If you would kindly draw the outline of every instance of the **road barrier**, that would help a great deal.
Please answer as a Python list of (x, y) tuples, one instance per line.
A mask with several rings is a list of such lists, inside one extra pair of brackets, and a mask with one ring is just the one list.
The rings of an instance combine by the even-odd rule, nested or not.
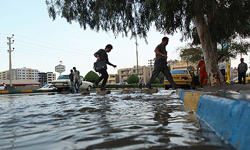
[(230, 98), (221, 97), (217, 96), (212, 93), (195, 91), (191, 91), (177, 90), (177, 93), (185, 105), (192, 109), (196, 114), (200, 118), (206, 122), (221, 138), (231, 145), (237, 149), (242, 150), (250, 150), (250, 145), (249, 147), (250, 141), (250, 103), (248, 100), (240, 99), (235, 100)]

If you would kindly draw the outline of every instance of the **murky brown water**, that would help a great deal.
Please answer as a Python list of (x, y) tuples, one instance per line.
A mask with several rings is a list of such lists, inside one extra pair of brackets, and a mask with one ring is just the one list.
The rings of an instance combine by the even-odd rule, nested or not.
[(232, 149), (222, 141), (219, 137), (205, 125), (202, 121), (198, 120), (194, 114), (183, 106), (181, 101), (176, 94), (172, 94), (162, 91), (154, 95), (143, 94), (139, 93), (131, 94), (121, 94), (116, 90), (112, 94), (104, 96), (99, 96), (94, 93), (88, 96), (83, 96), (79, 94), (57, 94), (53, 95), (43, 94), (0, 95), (0, 149), (33, 150), (56, 150), (79, 149), (127, 149), (125, 150), (148, 149), (195, 150), (203, 150)]

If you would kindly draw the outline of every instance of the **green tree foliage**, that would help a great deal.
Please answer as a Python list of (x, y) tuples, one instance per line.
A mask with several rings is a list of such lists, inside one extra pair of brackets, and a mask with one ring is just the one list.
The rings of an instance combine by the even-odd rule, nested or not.
[(202, 49), (199, 47), (194, 47), (190, 46), (189, 48), (180, 48), (180, 57), (184, 60), (186, 60), (193, 63), (197, 63), (201, 58), (202, 53)]
[(161, 82), (160, 81), (158, 77), (157, 76), (153, 82), (153, 84), (157, 84)]
[(133, 74), (129, 76), (127, 80), (128, 85), (129, 84), (138, 83), (139, 82), (139, 78), (134, 74)]
[[(238, 43), (239, 42), (234, 42), (228, 41), (226, 47), (221, 49), (217, 49), (217, 53), (219, 57), (218, 58), (218, 62), (222, 57), (227, 58), (236, 58), (236, 57), (238, 54), (242, 54), (247, 55), (247, 54), (250, 50), (250, 44), (246, 42), (242, 42)], [(188, 44), (188, 46), (186, 47), (181, 47), (179, 48), (180, 52), (180, 57), (184, 60), (188, 60), (189, 62), (196, 63), (200, 60), (202, 53), (202, 48), (198, 46), (194, 47), (192, 44)]]
[(232, 41), (234, 42), (228, 41), (227, 44), (226, 48), (224, 48), (217, 50), (218, 54), (218, 59), (219, 61), (222, 57), (229, 58), (237, 58), (235, 57), (239, 54), (247, 55), (250, 50), (250, 43), (244, 41), (240, 42)]
[(177, 31), (181, 31), (183, 35), (183, 39), (191, 39), (195, 40), (201, 44), (207, 68), (207, 72), (211, 82), (216, 84), (215, 79), (220, 73), (220, 80), (223, 78), (217, 66), (216, 67), (217, 61), (216, 53), (213, 49), (213, 42), (219, 42), (230, 37), (240, 36), (244, 38), (249, 37), (250, 29), (250, 0), (83, 0), (45, 0), (48, 7), (49, 16), (56, 20), (57, 14), (63, 18), (65, 18), (70, 23), (74, 21), (78, 22), (80, 26), (85, 29), (89, 26), (93, 30), (99, 31), (100, 29), (106, 31), (112, 31), (116, 37), (120, 33), (126, 36), (130, 33), (132, 37), (138, 36), (146, 39), (149, 30), (151, 26), (155, 26), (157, 31), (164, 33), (171, 34)]
[(90, 82), (94, 82), (95, 81), (99, 78), (98, 74), (93, 71), (89, 71), (85, 76), (85, 80)]
[(159, 80), (159, 83), (164, 83), (164, 79), (165, 77), (161, 71), (158, 76), (157, 76)]

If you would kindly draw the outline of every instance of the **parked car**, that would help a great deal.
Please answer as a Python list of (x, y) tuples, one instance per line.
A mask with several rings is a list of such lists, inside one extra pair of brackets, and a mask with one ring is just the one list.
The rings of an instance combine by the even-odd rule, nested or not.
[(231, 84), (237, 84), (238, 82), (238, 77), (235, 78), (231, 80), (230, 81)]
[[(64, 89), (70, 89), (71, 83), (70, 78), (69, 80), (69, 75), (63, 75), (59, 76), (57, 80), (53, 80), (52, 82), (52, 86), (53, 84), (57, 89), (58, 92), (60, 92)], [(86, 81), (84, 81), (84, 79), (81, 75), (80, 78), (81, 82), (82, 80), (82, 84), (80, 86), (80, 90), (85, 90), (90, 91), (91, 87), (93, 87), (93, 83)]]
[(50, 84), (47, 84), (45, 85), (41, 88), (40, 88), (36, 90), (56, 90), (57, 89), (54, 85)]
[[(171, 71), (172, 77), (177, 86), (178, 87), (182, 87), (191, 89), (193, 85), (192, 84), (193, 77), (191, 76), (190, 71), (186, 70), (188, 69), (184, 69), (182, 70), (173, 70)], [(164, 84), (166, 90), (170, 88), (171, 86), (168, 80), (165, 77)]]
[(0, 91), (4, 91), (5, 90), (5, 86), (0, 86)]
[(116, 85), (127, 85), (127, 82), (119, 82), (121, 83), (116, 83)]

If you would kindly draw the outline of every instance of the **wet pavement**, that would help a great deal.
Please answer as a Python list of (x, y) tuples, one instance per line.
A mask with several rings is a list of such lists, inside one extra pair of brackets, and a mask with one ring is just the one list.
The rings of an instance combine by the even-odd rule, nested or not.
[(50, 95), (47, 93), (0, 95), (0, 149), (8, 149), (25, 150), (30, 149), (35, 150), (54, 149), (52, 150), (79, 149), (127, 149), (131, 150), (142, 149), (149, 149), (194, 150), (225, 150), (233, 148), (226, 144), (201, 120), (196, 117), (194, 113), (184, 106), (176, 94), (170, 91), (161, 90), (157, 93), (153, 94), (147, 94), (136, 92), (132, 94), (121, 94), (121, 91), (112, 91), (112, 93), (104, 96), (93, 93), (89, 95), (73, 94), (60, 94)]

